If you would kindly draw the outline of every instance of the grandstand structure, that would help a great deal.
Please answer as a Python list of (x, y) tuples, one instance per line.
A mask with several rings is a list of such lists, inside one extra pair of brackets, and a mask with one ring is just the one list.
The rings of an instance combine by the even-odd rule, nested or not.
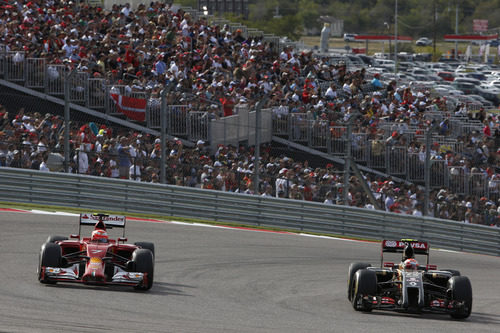
[[(351, 141), (352, 160), (364, 171), (423, 185), (425, 181), (424, 162), (417, 152), (408, 152), (408, 143), (414, 141), (425, 144), (425, 133), (420, 126), (400, 126), (396, 123), (389, 121), (380, 124), (384, 135), (374, 141), (367, 132), (363, 133), (359, 128), (353, 133), (351, 138), (347, 138), (347, 125), (340, 123), (332, 126), (330, 121), (315, 117), (313, 110), (301, 113), (280, 114), (276, 107), (263, 110), (262, 115), (261, 142), (266, 143), (274, 140), (283, 144), (295, 143), (294, 148), (318, 155), (342, 166), (346, 157), (347, 145)], [(117, 124), (159, 136), (160, 124), (161, 102), (159, 97), (148, 96), (146, 92), (130, 92), (128, 96), (147, 100), (145, 123), (134, 122), (124, 119), (110, 95), (113, 90), (127, 96), (124, 85), (111, 84), (102, 78), (91, 78), (87, 72), (77, 72), (69, 78), (69, 68), (65, 65), (48, 64), (45, 58), (25, 58), (21, 61), (16, 61), (14, 57), (19, 56), (19, 51), (4, 51), (0, 56), (0, 84), (43, 99), (53, 96), (53, 101), (61, 105), (65, 103), (64, 86), (68, 83), (70, 93), (67, 98), (73, 110), (112, 121)], [(194, 142), (201, 140), (210, 143), (213, 151), (219, 145), (236, 145), (243, 143), (251, 145), (255, 143), (255, 120), (256, 112), (247, 105), (240, 105), (233, 116), (210, 120), (206, 116), (206, 111), (193, 111), (185, 104), (167, 106), (167, 133), (171, 138), (176, 137), (181, 138), (185, 144), (194, 146)], [(482, 173), (477, 175), (467, 173), (465, 167), (449, 166), (446, 159), (434, 159), (431, 161), (432, 175), (429, 185), (433, 188), (448, 187), (458, 194), (488, 196), (489, 189), (487, 176)], [(455, 115), (453, 111), (429, 110), (424, 114), (428, 120), (439, 123), (448, 118), (451, 135), (441, 135), (432, 132), (432, 142), (438, 144), (442, 152), (467, 153), (463, 141), (459, 139), (481, 132), (483, 127), (481, 122), (462, 115)], [(393, 146), (387, 144), (387, 140), (395, 130), (406, 139), (407, 145)], [(369, 82), (362, 87), (363, 95), (376, 91)], [(324, 91), (333, 82), (319, 81), (320, 91)], [(471, 179), (481, 178), (482, 187), (472, 186)], [(338, 96), (347, 97), (345, 92), (339, 86), (336, 92)]]
[[(178, 82), (175, 93), (162, 98), (159, 92), (166, 86), (161, 84), (159, 89), (137, 89), (138, 71), (125, 73), (126, 80), (113, 80), (111, 76), (94, 75), (75, 62), (54, 62), (46, 56), (36, 57), (22, 49), (11, 50), (7, 44), (0, 43), (0, 85), (62, 106), (66, 105), (75, 113), (83, 114), (154, 136), (160, 136), (163, 125), (170, 140), (180, 140), (184, 145), (194, 147), (198, 141), (209, 143), (213, 155), (220, 146), (251, 146), (257, 143), (275, 143), (332, 162), (339, 167), (354, 162), (359, 180), (369, 175), (408, 184), (426, 185), (427, 190), (446, 189), (462, 197), (486, 197), (495, 203), (499, 198), (500, 180), (461, 160), (475, 160), (476, 146), (470, 144), (471, 140), (479, 143), (484, 127), (483, 122), (455, 110), (452, 106), (441, 103), (439, 107), (434, 102), (431, 87), (422, 85), (407, 87), (425, 106), (414, 110), (408, 104), (398, 117), (381, 116), (372, 123), (367, 115), (375, 109), (376, 101), (388, 98), (388, 92), (371, 84), (373, 77), (368, 73), (362, 74), (360, 69), (346, 67), (345, 58), (325, 55), (316, 56), (304, 50), (303, 45), (281, 39), (276, 36), (188, 8), (180, 8), (184, 14), (215, 29), (221, 28), (232, 38), (240, 33), (242, 39), (258, 48), (260, 44), (277, 57), (289, 52), (290, 57), (300, 55), (318, 67), (326, 66), (329, 71), (346, 70), (353, 73), (352, 81), (360, 80), (353, 91), (337, 78), (320, 75), (319, 69), (312, 76), (309, 70), (302, 71), (287, 60), (280, 65), (295, 75), (294, 84), (299, 87), (313, 86), (317, 96), (301, 96), (317, 102), (304, 103), (294, 108), (297, 101), (293, 95), (270, 100), (262, 109), (255, 109), (255, 100), (263, 99), (263, 95), (254, 96), (254, 102), (241, 98), (234, 107), (232, 115), (224, 115), (224, 106), (220, 99), (201, 97), (192, 90)], [(125, 107), (137, 111), (139, 103), (126, 105), (124, 101), (143, 102), (144, 119), (136, 120), (124, 115)], [(226, 72), (218, 83), (226, 82), (230, 90), (233, 85), (234, 73)], [(355, 114), (347, 109), (350, 100), (362, 114), (357, 121), (349, 121)], [(188, 46), (186, 54), (195, 54), (193, 48)], [(351, 171), (348, 167), (343, 178), (348, 179)], [(166, 114), (166, 125), (161, 122), (162, 114)], [(265, 85), (264, 79), (253, 86)], [(441, 123), (446, 123), (446, 131), (442, 131)], [(54, 110), (37, 110), (43, 113)], [(274, 69), (274, 63), (268, 65)]]

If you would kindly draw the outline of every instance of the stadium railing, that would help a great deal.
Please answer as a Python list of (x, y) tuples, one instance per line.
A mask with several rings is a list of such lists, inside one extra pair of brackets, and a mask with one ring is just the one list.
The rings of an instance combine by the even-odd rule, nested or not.
[(89, 209), (128, 213), (152, 214), (167, 219), (174, 217), (190, 218), (225, 223), (234, 223), (266, 227), (277, 227), (285, 230), (378, 240), (386, 238), (414, 238), (429, 241), (434, 247), (500, 256), (500, 228), (495, 228), (440, 219), (421, 217), (343, 206), (256, 196), (170, 185), (165, 185), (78, 175), (45, 172), (7, 168), (0, 168), (0, 200), (5, 203), (16, 203)]

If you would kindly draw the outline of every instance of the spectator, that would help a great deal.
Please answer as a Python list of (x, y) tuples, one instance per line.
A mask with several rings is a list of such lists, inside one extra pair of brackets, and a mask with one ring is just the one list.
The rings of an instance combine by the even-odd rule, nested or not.
[(118, 151), (119, 169), (119, 177), (122, 179), (128, 179), (131, 165), (130, 154), (129, 150), (128, 141), (126, 137), (121, 137), (119, 143), (117, 151)]

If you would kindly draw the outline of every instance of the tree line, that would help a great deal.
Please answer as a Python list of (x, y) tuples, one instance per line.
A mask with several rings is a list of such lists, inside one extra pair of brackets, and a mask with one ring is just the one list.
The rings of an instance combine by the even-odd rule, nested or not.
[[(395, 0), (249, 0), (249, 13), (247, 18), (225, 14), (228, 18), (239, 21), (248, 26), (258, 28), (267, 32), (296, 39), (303, 35), (308, 31), (317, 31), (323, 26), (318, 17), (327, 15), (344, 20), (344, 31), (353, 33), (374, 34), (385, 34), (394, 32), (395, 12)], [(485, 19), (489, 21), (488, 29), (496, 29), (497, 33), (500, 28), (500, 0), (398, 0), (398, 33), (416, 38), (423, 36), (432, 37), (435, 32), (438, 39), (445, 34), (455, 33), (456, 18), (458, 17), (458, 27), (459, 33), (473, 33), (473, 19)], [(179, 0), (179, 3), (188, 4), (196, 8), (196, 0)], [(458, 16), (456, 9), (458, 5)]]

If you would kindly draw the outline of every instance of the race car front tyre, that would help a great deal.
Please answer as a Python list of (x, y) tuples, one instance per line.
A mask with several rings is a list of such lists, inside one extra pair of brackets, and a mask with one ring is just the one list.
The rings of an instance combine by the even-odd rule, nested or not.
[(55, 235), (52, 235), (48, 237), (46, 243), (56, 243), (54, 242), (58, 241), (68, 240), (68, 237)]
[(46, 243), (42, 245), (39, 257), (38, 278), (41, 283), (50, 284), (54, 284), (57, 282), (46, 279), (42, 275), (42, 267), (60, 267), (62, 255), (61, 248), (58, 244), (52, 243)]
[(460, 271), (451, 269), (442, 269), (442, 271), (447, 271), (451, 273), (453, 277), (454, 276), (461, 276)]
[(132, 262), (134, 263), (134, 267), (136, 272), (147, 273), (147, 279), (146, 283), (143, 283), (135, 287), (135, 289), (144, 290), (148, 290), (152, 287), (153, 283), (154, 275), (154, 257), (152, 252), (148, 249), (136, 249), (132, 255)]
[(459, 319), (464, 319), (470, 316), (472, 308), (472, 289), (470, 281), (467, 277), (463, 276), (454, 276), (448, 280), (448, 287), (451, 292), (452, 296), (452, 300), (459, 303), (463, 303), (463, 305), (458, 308), (450, 314), (452, 318)]
[(133, 244), (139, 247), (145, 249), (149, 249), (152, 253), (154, 258), (155, 254), (155, 247), (153, 243), (149, 242), (136, 242)]
[(347, 282), (348, 286), (347, 292), (349, 301), (353, 300), (352, 299), (353, 291), (353, 284), (354, 280), (353, 279), (354, 275), (358, 270), (368, 268), (366, 267), (371, 267), (371, 264), (367, 263), (364, 263), (356, 262), (350, 264), (348, 272), (348, 278)]
[(356, 272), (354, 276), (353, 291), (353, 296), (351, 301), (354, 309), (357, 311), (361, 311), (370, 312), (372, 309), (372, 304), (371, 299), (365, 300), (364, 297), (367, 296), (374, 296), (377, 291), (377, 277), (375, 272), (370, 270), (365, 269), (361, 269)]

